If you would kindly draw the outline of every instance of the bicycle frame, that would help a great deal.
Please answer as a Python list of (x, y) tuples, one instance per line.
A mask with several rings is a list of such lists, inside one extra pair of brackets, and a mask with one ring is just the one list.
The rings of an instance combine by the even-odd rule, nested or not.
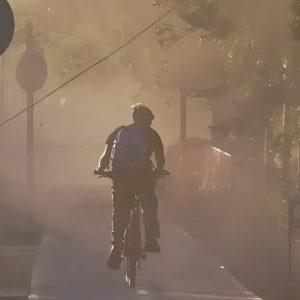
[[(124, 239), (123, 259), (127, 260), (126, 261), (126, 282), (130, 288), (134, 288), (136, 281), (136, 269), (141, 267), (140, 263), (141, 259), (145, 259), (146, 255), (142, 251), (142, 239), (140, 221), (141, 223), (141, 204), (139, 199), (135, 196), (131, 210), (131, 214), (129, 223), (125, 232)], [(98, 172), (100, 171), (94, 169), (94, 175), (96, 175), (100, 178), (104, 177), (108, 178), (113, 179), (113, 174), (111, 170)], [(161, 173), (154, 172), (155, 177), (163, 178), (170, 174), (167, 170), (163, 170), (159, 172)]]

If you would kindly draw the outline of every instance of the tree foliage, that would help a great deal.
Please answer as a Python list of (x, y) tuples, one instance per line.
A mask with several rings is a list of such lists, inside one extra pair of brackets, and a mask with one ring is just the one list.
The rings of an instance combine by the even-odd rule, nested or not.
[[(178, 17), (183, 21), (180, 26), (168, 23), (158, 25), (156, 31), (160, 44), (166, 53), (186, 36), (194, 34), (198, 36), (199, 46), (195, 51), (202, 52), (206, 44), (211, 43), (221, 47), (225, 72), (224, 83), (229, 91), (234, 93), (230, 100), (242, 113), (232, 122), (237, 129), (247, 128), (248, 134), (256, 134), (252, 130), (262, 132), (270, 114), (274, 111), (291, 92), (295, 79), (293, 75), (293, 66), (289, 45), (284, 39), (290, 30), (285, 24), (288, 15), (285, 5), (278, 1), (274, 2), (275, 19), (269, 18), (267, 11), (270, 7), (267, 1), (241, 1), (231, 0), (227, 1), (217, 0), (195, 0), (186, 2), (178, 11)], [(171, 0), (153, 1), (159, 9), (176, 2)]]
[[(21, 1), (11, 0), (17, 22), (16, 32), (11, 51), (12, 50), (18, 57), (24, 49), (24, 28), (27, 21), (33, 22), (35, 30), (34, 33), (39, 45), (44, 51), (51, 71), (62, 78), (72, 75), (93, 62), (100, 57), (105, 55), (115, 44), (116, 34), (116, 28), (106, 26), (105, 21), (100, 17), (98, 20), (96, 11), (93, 11), (94, 15), (89, 19), (82, 19), (85, 3), (79, 0), (69, 1), (61, 1), (57, 0), (47, 1), (40, 1), (29, 4), (27, 1)], [(114, 73), (115, 69), (112, 63), (109, 70), (103, 66), (102, 72)], [(95, 10), (98, 8), (96, 4)], [(34, 9), (31, 8), (34, 4)]]
[[(276, 45), (276, 40), (280, 41), (282, 28), (281, 19), (285, 18), (285, 14), (279, 6), (275, 9), (279, 12), (272, 20), (268, 15), (268, 1), (224, 0), (194, 0), (185, 2), (172, 16), (165, 19), (147, 33), (146, 44), (139, 43), (125, 49), (120, 56), (99, 68), (99, 72), (112, 75), (122, 68), (129, 68), (134, 76), (145, 88), (153, 88), (157, 91), (176, 87), (176, 83), (172, 78), (175, 72), (172, 65), (177, 58), (184, 60), (185, 53), (179, 53), (178, 57), (173, 55), (173, 50), (181, 44), (196, 56), (201, 55), (207, 45), (221, 50), (220, 54), (225, 72), (223, 85), (233, 94), (230, 100), (240, 111), (252, 111), (252, 121), (244, 118), (235, 120), (236, 126), (241, 128), (240, 122), (264, 123), (274, 106), (279, 105), (294, 86), (295, 68), (287, 44)], [(31, 19), (35, 22), (36, 34), (53, 71), (63, 78), (77, 72), (118, 46), (138, 31), (137, 26), (145, 17), (146, 12), (154, 9), (159, 15), (178, 1), (172, 0), (157, 0), (142, 5), (146, 10), (137, 14), (132, 8), (141, 5), (136, 1), (126, 5), (118, 1), (97, 1), (89, 0), (85, 3), (79, 0), (69, 1), (34, 1), (34, 8), (26, 1), (11, 0), (18, 22), (13, 47), (19, 54), (23, 48), (23, 28), (26, 20)], [(300, 12), (298, 0), (294, 0), (292, 8), (295, 16), (292, 21), (294, 30), (296, 21)], [(219, 63), (212, 62), (211, 68), (219, 67)], [(189, 36), (189, 45), (184, 44)], [(199, 73), (208, 71), (199, 69)], [(197, 68), (197, 60), (193, 64)], [(90, 3), (92, 8), (87, 8)], [(181, 72), (180, 67), (176, 72)]]

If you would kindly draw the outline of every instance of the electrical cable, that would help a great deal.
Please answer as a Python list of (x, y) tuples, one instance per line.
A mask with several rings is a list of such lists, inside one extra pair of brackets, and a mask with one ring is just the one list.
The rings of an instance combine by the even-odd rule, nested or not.
[(50, 92), (43, 96), (43, 97), (36, 101), (31, 105), (13, 115), (4, 121), (0, 123), (0, 127), (1, 127), (15, 119), (27, 111), (34, 108), (34, 107), (42, 102), (47, 98), (73, 81), (99, 64), (103, 62), (111, 57), (120, 51), (134, 41), (144, 33), (147, 31), (164, 18), (171, 13), (178, 7), (182, 5), (183, 3), (187, 1), (188, 0), (181, 0), (174, 6), (146, 27), (123, 44), (105, 56), (86, 68), (66, 81)]

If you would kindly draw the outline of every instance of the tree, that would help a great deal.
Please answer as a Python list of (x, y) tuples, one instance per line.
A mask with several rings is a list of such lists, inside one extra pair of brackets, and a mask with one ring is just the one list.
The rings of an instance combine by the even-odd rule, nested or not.
[[(289, 6), (278, 1), (274, 1), (272, 5), (277, 18), (266, 18), (266, 12), (270, 7), (268, 1), (246, 1), (196, 0), (187, 2), (178, 10), (178, 16), (183, 22), (180, 27), (176, 24), (164, 23), (157, 26), (156, 32), (160, 44), (166, 54), (188, 35), (195, 35), (193, 43), (197, 44), (201, 47), (195, 48), (195, 52), (201, 52), (209, 44), (213, 44), (213, 47), (222, 49), (222, 58), (225, 71), (223, 84), (231, 95), (230, 101), (237, 107), (239, 112), (235, 119), (229, 120), (229, 125), (240, 131), (244, 129), (245, 134), (253, 135), (263, 131), (265, 124), (273, 110), (280, 104), (291, 83), (291, 77), (287, 73), (290, 67), (289, 46), (284, 40), (290, 29), (284, 24), (287, 19)], [(175, 3), (175, 1), (167, 0), (163, 1), (155, 1), (154, 5), (160, 8)], [(283, 41), (278, 48), (278, 39)], [(276, 33), (273, 33), (273, 29), (278, 29)], [(197, 67), (197, 60), (193, 63)]]
[[(40, 46), (44, 49), (51, 71), (63, 78), (67, 78), (71, 75), (80, 71), (85, 67), (104, 55), (115, 46), (118, 37), (116, 33), (117, 28), (106, 26), (107, 19), (102, 16), (106, 13), (99, 9), (100, 4), (96, 1), (92, 1), (95, 9), (89, 9), (89, 18), (82, 18), (82, 11), (84, 11), (86, 3), (78, 0), (70, 1), (40, 1), (32, 3), (21, 1), (12, 0), (11, 3), (14, 10), (17, 22), (16, 33), (11, 50), (17, 57), (23, 51), (24, 43), (24, 26), (27, 20), (33, 21), (35, 28), (35, 33), (39, 42)], [(112, 63), (109, 69), (103, 70), (104, 66), (100, 72), (116, 72)], [(31, 8), (34, 4), (34, 10)]]

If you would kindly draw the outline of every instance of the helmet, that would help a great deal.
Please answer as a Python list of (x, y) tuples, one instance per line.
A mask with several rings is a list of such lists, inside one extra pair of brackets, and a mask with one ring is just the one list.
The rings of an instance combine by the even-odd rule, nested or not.
[(151, 110), (147, 107), (143, 105), (140, 103), (139, 103), (132, 106), (132, 116), (134, 121), (140, 121), (147, 120), (152, 121), (154, 118), (155, 117)]

